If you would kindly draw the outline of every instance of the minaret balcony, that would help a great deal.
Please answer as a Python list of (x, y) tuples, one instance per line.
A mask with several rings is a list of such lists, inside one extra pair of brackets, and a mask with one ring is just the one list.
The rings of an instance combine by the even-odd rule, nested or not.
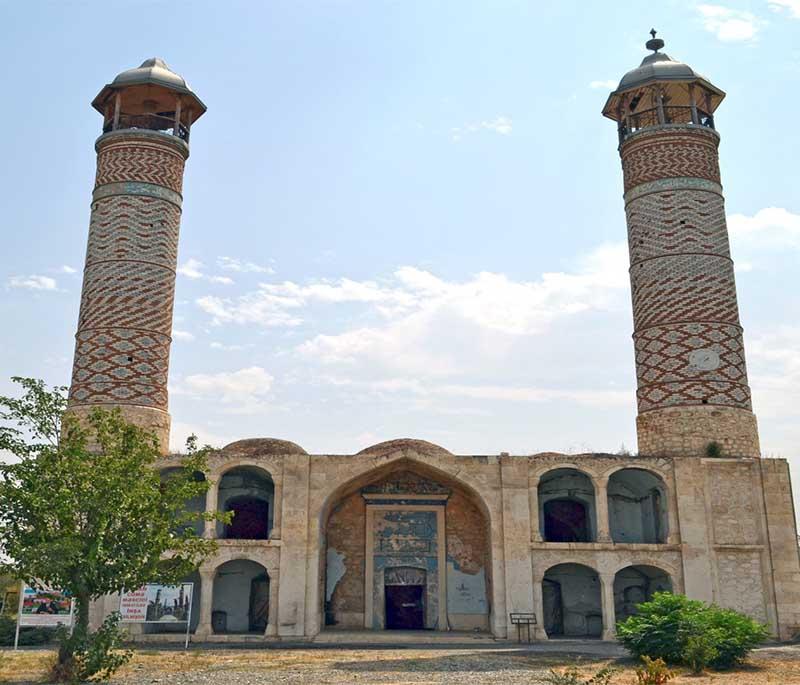
[(118, 121), (108, 120), (103, 127), (103, 133), (128, 129), (135, 129), (155, 131), (176, 136), (188, 144), (190, 129), (182, 123), (176, 125), (175, 114), (171, 112), (165, 113), (131, 114), (121, 113), (118, 117)]
[(705, 128), (715, 129), (713, 115), (697, 107), (687, 106), (672, 106), (664, 105), (627, 114), (621, 119), (618, 126), (619, 142), (623, 142), (632, 135), (644, 129), (675, 125), (684, 126), (697, 126)]

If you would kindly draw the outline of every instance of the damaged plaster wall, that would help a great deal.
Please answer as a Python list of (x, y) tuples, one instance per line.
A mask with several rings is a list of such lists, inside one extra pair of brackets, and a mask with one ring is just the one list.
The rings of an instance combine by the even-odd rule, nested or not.
[(363, 628), (365, 605), (364, 595), (365, 573), (365, 502), (360, 493), (353, 493), (336, 505), (329, 518), (327, 527), (326, 582), (326, 607), (325, 616), (327, 625), (345, 628)]

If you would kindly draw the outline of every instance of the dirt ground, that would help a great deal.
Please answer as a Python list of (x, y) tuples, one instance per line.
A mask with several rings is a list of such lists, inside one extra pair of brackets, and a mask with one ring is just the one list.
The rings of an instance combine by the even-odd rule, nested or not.
[[(383, 649), (367, 650), (345, 649), (196, 649), (188, 652), (169, 650), (137, 650), (132, 662), (117, 674), (112, 682), (116, 685), (144, 685), (174, 683), (202, 685), (252, 685), (265, 683), (331, 685), (362, 683), (376, 683), (396, 685), (437, 683), (467, 685), (490, 683), (539, 685), (551, 668), (558, 671), (576, 662), (576, 657), (538, 653), (529, 649), (506, 646), (490, 646), (465, 649)], [(800, 685), (800, 647), (793, 646), (758, 650), (746, 665), (734, 671), (694, 677), (684, 674), (670, 682), (679, 685)], [(0, 682), (17, 683), (42, 683), (54, 655), (52, 651), (22, 651), (17, 653), (0, 650)], [(621, 669), (612, 682), (616, 685), (636, 685), (635, 663), (626, 659), (583, 659), (579, 663), (587, 678), (606, 664)]]

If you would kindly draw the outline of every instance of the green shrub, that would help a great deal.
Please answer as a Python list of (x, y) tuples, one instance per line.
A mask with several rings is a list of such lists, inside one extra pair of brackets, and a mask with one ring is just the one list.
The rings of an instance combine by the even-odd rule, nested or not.
[(655, 659), (660, 658), (669, 663), (679, 663), (689, 665), (691, 661), (706, 660), (708, 665), (716, 669), (729, 668), (743, 660), (749, 651), (767, 638), (769, 634), (765, 626), (740, 613), (670, 593), (656, 593), (651, 601), (638, 605), (638, 613), (617, 625), (617, 638), (633, 654), (640, 657), (645, 655)]
[(707, 444), (705, 451), (708, 458), (721, 458), (723, 455), (723, 448), (721, 444), (715, 441), (712, 441)]
[[(36, 646), (45, 644), (55, 640), (55, 628), (21, 627), (19, 641), (19, 646)], [(0, 616), (0, 647), (8, 647), (13, 646), (15, 637), (16, 625), (16, 618), (8, 616)]]

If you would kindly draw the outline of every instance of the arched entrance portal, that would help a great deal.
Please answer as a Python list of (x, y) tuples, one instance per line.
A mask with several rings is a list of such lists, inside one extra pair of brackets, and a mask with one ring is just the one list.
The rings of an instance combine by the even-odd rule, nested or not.
[(603, 629), (600, 580), (596, 571), (584, 565), (572, 563), (563, 563), (550, 568), (545, 574), (543, 580), (543, 605), (545, 630), (549, 638), (558, 637), (600, 637)]
[(472, 494), (458, 484), (403, 461), (389, 474), (384, 471), (371, 481), (367, 477), (338, 499), (324, 523), (325, 558), (324, 597), (325, 624), (328, 629), (340, 628), (458, 630), (489, 630), (490, 542), (487, 520)]
[(614, 581), (615, 616), (618, 622), (638, 613), (638, 605), (651, 599), (656, 592), (673, 592), (672, 581), (669, 574), (661, 569), (650, 565), (631, 565), (617, 572)]

